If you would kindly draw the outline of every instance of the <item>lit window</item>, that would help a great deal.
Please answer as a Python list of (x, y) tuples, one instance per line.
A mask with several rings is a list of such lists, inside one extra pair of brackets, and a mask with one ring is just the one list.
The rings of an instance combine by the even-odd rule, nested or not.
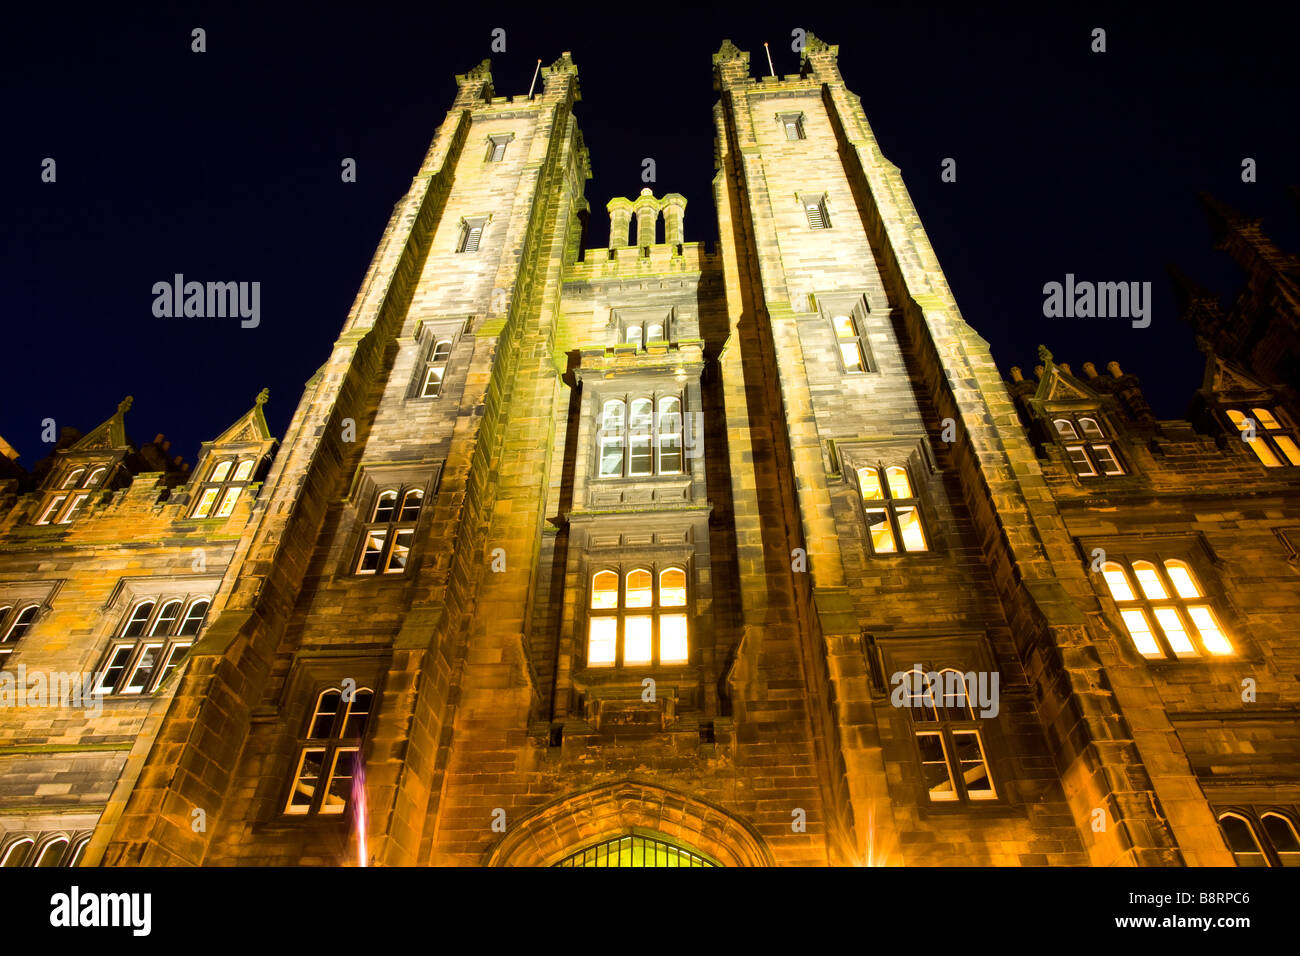
[(5, 848), (3, 855), (0, 859), (0, 868), (23, 867), (34, 846), (34, 840), (25, 838), (14, 842)]
[(1103, 564), (1102, 573), (1111, 596), (1119, 607), (1121, 618), (1138, 652), (1148, 658), (1196, 658), (1206, 654), (1213, 656), (1227, 656), (1235, 653), (1189, 564), (1178, 558), (1161, 562), (1146, 560), (1123, 561), (1111, 560)]
[(148, 600), (137, 603), (129, 613), (97, 673), (96, 691), (105, 694), (148, 694), (156, 691), (185, 658), (204, 622), (211, 598), (204, 596), (171, 598), (162, 602)]
[(928, 674), (916, 669), (907, 672), (908, 710), (919, 755), (923, 784), (931, 802), (984, 801), (997, 799), (982, 735), (982, 723), (973, 710), (966, 692), (965, 675), (949, 667), (939, 672), (933, 682)]
[(1297, 443), (1295, 431), (1285, 413), (1280, 409), (1254, 407), (1245, 411), (1238, 409), (1227, 409), (1225, 413), (1229, 420), (1240, 432), (1243, 440), (1265, 467), (1300, 466), (1300, 447)]
[(51, 500), (38, 519), (36, 523), (41, 525), (50, 523), (66, 501), (68, 497), (67, 495), (56, 495)]
[(857, 474), (872, 551), (876, 554), (890, 554), (898, 552), (900, 547), (907, 552), (921, 552), (929, 549), (920, 514), (919, 502), (914, 493), (907, 470), (896, 465), (884, 468), (885, 482), (881, 482), (881, 469), (870, 467), (857, 468)]
[(440, 396), (452, 349), (452, 341), (448, 339), (442, 339), (435, 342), (424, 367), (420, 390), (420, 397), (432, 398)]
[(85, 468), (79, 468), (70, 472), (60, 487), (63, 489), (75, 488), (85, 472)]
[(843, 368), (846, 373), (860, 373), (868, 370), (866, 359), (867, 352), (862, 339), (858, 321), (852, 315), (840, 313), (832, 316), (832, 325), (836, 336), (839, 353)]
[(356, 568), (357, 574), (399, 574), (404, 572), (409, 563), (415, 530), (423, 506), (424, 490), (416, 487), (382, 489), (377, 493), (371, 509), (370, 520), (363, 529), (360, 553)]
[(64, 857), (70, 841), (65, 837), (57, 837), (45, 844), (41, 849), (33, 865), (39, 868), (47, 868), (58, 867)]
[(592, 574), (588, 621), (587, 665), (593, 667), (669, 665), (689, 663), (689, 631), (687, 607), (687, 576), (684, 567), (670, 566), (657, 571), (648, 567), (636, 567), (622, 575), (612, 570), (599, 570)]
[(39, 610), (39, 605), (33, 604), (16, 610), (12, 607), (0, 607), (0, 657), (10, 654), (18, 642), (29, 630)]
[(1278, 859), (1281, 866), (1286, 867), (1300, 866), (1300, 841), (1295, 826), (1290, 819), (1277, 812), (1265, 812), (1261, 817), (1264, 833)]
[(255, 458), (247, 457), (239, 459), (231, 458), (218, 459), (209, 469), (207, 477), (198, 486), (196, 494), (197, 502), (190, 516), (194, 518), (227, 517), (231, 515), (243, 491), (251, 481), (257, 463)]
[(336, 815), (344, 812), (351, 798), (362, 746), (373, 707), (373, 691), (368, 688), (355, 689), (348, 700), (338, 688), (329, 688), (320, 693), (307, 723), (284, 812), (291, 815), (321, 814)]

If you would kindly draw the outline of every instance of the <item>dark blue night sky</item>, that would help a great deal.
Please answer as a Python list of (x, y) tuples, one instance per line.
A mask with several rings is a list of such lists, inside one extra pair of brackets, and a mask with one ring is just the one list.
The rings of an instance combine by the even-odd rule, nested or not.
[[(1195, 193), (1204, 189), (1253, 216), (1287, 249), (1300, 252), (1300, 210), (1288, 187), (1300, 185), (1294, 32), (1279, 14), (1249, 4), (1220, 12), (1127, 10), (1116, 6), (1021, 14), (863, 3), (800, 20), (796, 6), (717, 10), (656, 4), (576, 4), (570, 17), (541, 5), (453, 21), (442, 4), (383, 11), (364, 5), (290, 12), (229, 12), (201, 5), (142, 14), (35, 12), (9, 18), (0, 37), (6, 125), (0, 155), (4, 286), (0, 431), (30, 467), (49, 451), (39, 440), (43, 418), (88, 431), (132, 393), (128, 429), (137, 443), (164, 432), (187, 461), (270, 387), (269, 421), (282, 435), (305, 382), (324, 360), (346, 316), (394, 204), (402, 197), (455, 92), (453, 77), (491, 55), (498, 95), (525, 94), (538, 56), (548, 63), (568, 49), (578, 65), (583, 98), (577, 110), (594, 166), (590, 247), (606, 244), (605, 201), (641, 190), (641, 159), (656, 159), (655, 192), (679, 191), (687, 196), (686, 238), (714, 242), (711, 57), (725, 36), (750, 53), (754, 74), (767, 72), (762, 42), (770, 41), (778, 74), (797, 72), (790, 31), (799, 26), (840, 47), (840, 69), (862, 102), (885, 154), (900, 167), (965, 317), (991, 344), (1000, 367), (1033, 366), (1040, 341), (1073, 366), (1116, 359), (1141, 378), (1158, 416), (1179, 417), (1200, 381), (1202, 360), (1177, 312), (1166, 264), (1175, 263), (1224, 296), (1235, 293), (1240, 275), (1213, 243)], [(1067, 274), (1098, 281), (1152, 281), (1155, 299), (1152, 327), (1134, 330), (1125, 320), (1044, 319), (1042, 286)], [(261, 324), (244, 330), (237, 319), (157, 318), (150, 288), (177, 273), (198, 279), (261, 282)], [(1256, 158), (1259, 182), (1241, 182), (1241, 158)], [(1107, 53), (1089, 52), (1093, 27), (1107, 29)], [(358, 182), (340, 182), (342, 158), (357, 159)], [(207, 53), (191, 53), (190, 30), (207, 31)], [(490, 53), (491, 31), (506, 29), (507, 53)], [(57, 161), (57, 183), (39, 181), (44, 157)], [(939, 179), (944, 157), (957, 159), (957, 183)]]

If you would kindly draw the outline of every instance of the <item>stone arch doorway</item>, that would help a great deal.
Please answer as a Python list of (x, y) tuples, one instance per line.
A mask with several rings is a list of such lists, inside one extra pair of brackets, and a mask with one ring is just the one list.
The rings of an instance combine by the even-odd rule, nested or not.
[[(624, 853), (630, 848), (617, 842), (628, 839), (662, 843), (706, 861), (705, 866), (771, 866), (775, 863), (765, 843), (749, 824), (718, 807), (688, 795), (651, 784), (626, 781), (575, 793), (542, 807), (518, 822), (486, 857), (487, 866), (521, 866), (542, 867), (556, 864), (573, 865), (565, 860), (589, 850)], [(641, 845), (642, 855), (651, 848), (658, 856), (659, 846)], [(601, 865), (598, 861), (576, 865)], [(620, 865), (607, 861), (602, 865)], [(660, 865), (643, 862), (637, 865)]]

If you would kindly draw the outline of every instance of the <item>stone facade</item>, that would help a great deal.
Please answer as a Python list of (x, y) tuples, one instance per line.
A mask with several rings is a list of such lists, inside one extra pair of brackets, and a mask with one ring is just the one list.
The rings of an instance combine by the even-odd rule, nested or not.
[[(1206, 330), (1207, 374), (1189, 421), (1156, 421), (1133, 375), (1057, 364), (1044, 348), (1036, 379), (998, 373), (986, 344), (961, 316), (897, 169), (884, 156), (836, 64), (839, 49), (809, 36), (799, 76), (751, 78), (748, 55), (726, 41), (714, 58), (717, 249), (687, 241), (683, 195), (613, 198), (609, 249), (584, 248), (590, 159), (577, 125), (578, 71), (568, 53), (545, 69), (538, 96), (496, 97), (487, 61), (469, 72), (385, 235), (342, 331), (277, 443), (256, 406), (204, 449), (192, 472), (166, 457), (166, 441), (133, 446), (120, 411), (88, 436), (71, 435), (29, 476), (0, 442), (0, 635), (6, 671), (87, 673), (104, 694), (74, 707), (20, 700), (0, 709), (0, 860), (33, 864), (48, 846), (78, 865), (541, 865), (606, 856), (607, 841), (704, 865), (1216, 865), (1253, 861), (1225, 812), (1272, 840), (1259, 857), (1279, 864), (1300, 796), (1296, 613), (1300, 487), (1288, 450), (1294, 394), (1257, 360), (1283, 323), (1227, 352), (1224, 321)], [(1115, 578), (1143, 582), (1149, 560), (1169, 594), (1124, 601)], [(1269, 288), (1294, 289), (1295, 262), (1275, 253), (1246, 264), (1277, 271)], [(926, 699), (924, 674), (957, 675), (962, 694)]]

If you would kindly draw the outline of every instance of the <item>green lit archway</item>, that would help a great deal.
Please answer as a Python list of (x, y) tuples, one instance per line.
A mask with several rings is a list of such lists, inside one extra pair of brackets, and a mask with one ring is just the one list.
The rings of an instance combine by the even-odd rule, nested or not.
[(716, 867), (722, 865), (702, 854), (664, 839), (658, 834), (639, 831), (600, 842), (573, 853), (552, 865), (558, 867)]
[[(629, 780), (603, 785), (560, 798), (533, 811), (510, 826), (503, 838), (485, 854), (484, 863), (489, 866), (659, 866), (659, 843), (676, 850), (678, 865), (720, 867), (774, 866), (774, 862), (767, 845), (751, 824), (731, 811), (688, 794), (649, 783)], [(645, 863), (649, 850), (653, 849), (655, 863)], [(682, 852), (704, 862), (700, 863), (681, 858)], [(595, 862), (585, 862), (587, 853), (594, 851)], [(628, 865), (622, 862), (627, 837)]]

